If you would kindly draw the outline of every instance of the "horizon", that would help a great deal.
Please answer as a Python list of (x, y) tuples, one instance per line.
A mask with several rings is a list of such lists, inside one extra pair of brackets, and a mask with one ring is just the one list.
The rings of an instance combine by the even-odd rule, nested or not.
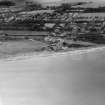
[(38, 2), (45, 6), (49, 5), (50, 6), (57, 5), (61, 5), (63, 3), (70, 3), (83, 2), (91, 2), (96, 3), (103, 4), (103, 2), (105, 2), (104, 0), (77, 0), (79, 1), (75, 0), (0, 0), (1, 1), (12, 1), (16, 3), (16, 5), (23, 5), (25, 2), (29, 1), (30, 3), (31, 1), (34, 2)]

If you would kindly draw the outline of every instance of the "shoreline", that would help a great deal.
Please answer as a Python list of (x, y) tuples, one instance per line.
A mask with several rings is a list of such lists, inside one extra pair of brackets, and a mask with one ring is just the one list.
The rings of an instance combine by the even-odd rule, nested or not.
[(0, 58), (0, 60), (7, 61), (21, 60), (30, 59), (34, 57), (47, 57), (51, 56), (49, 57), (54, 56), (52, 57), (57, 56), (59, 56), (57, 55), (62, 56), (67, 54), (71, 55), (88, 53), (93, 52), (97, 50), (101, 50), (105, 49), (105, 45), (100, 45), (102, 46), (97, 46), (84, 48), (74, 49), (66, 51), (53, 52), (52, 50), (52, 52), (48, 51), (36, 52), (38, 51), (34, 52), (36, 51), (32, 52), (30, 52), (22, 53), (14, 55), (7, 55), (3, 57)]

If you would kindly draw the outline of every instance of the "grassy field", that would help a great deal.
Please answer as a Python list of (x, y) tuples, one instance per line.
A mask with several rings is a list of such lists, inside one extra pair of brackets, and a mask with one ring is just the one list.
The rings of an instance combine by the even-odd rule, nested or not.
[(30, 31), (24, 30), (18, 31), (20, 30), (16, 31), (18, 30), (0, 30), (0, 33), (5, 33), (9, 35), (48, 35), (48, 32), (46, 31), (39, 31), (41, 32), (37, 31)]
[(0, 45), (0, 58), (2, 58), (10, 56), (14, 56), (20, 54), (24, 54), (34, 52), (38, 52), (42, 51), (42, 48), (48, 46), (46, 44), (38, 41), (25, 40), (22, 40), (18, 41), (11, 41), (1, 42)]
[(104, 18), (105, 17), (105, 13), (79, 13), (79, 16), (82, 17), (94, 17), (98, 16), (99, 17), (103, 17)]
[(44, 43), (39, 41), (33, 40), (15, 40), (13, 41), (9, 41), (1, 42), (0, 45), (0, 58), (4, 58), (13, 57), (15, 56), (28, 54), (33, 53), (37, 53), (35, 54), (39, 53), (43, 53), (43, 51), (46, 51), (50, 53), (51, 51), (51, 53), (54, 52), (63, 52), (76, 50), (81, 49), (85, 49), (98, 46), (97, 44), (89, 43), (91, 42), (76, 41), (76, 42), (71, 40), (65, 41), (69, 44), (67, 45), (68, 47), (65, 46), (65, 49), (63, 46), (63, 48), (56, 51), (48, 48), (49, 44)]

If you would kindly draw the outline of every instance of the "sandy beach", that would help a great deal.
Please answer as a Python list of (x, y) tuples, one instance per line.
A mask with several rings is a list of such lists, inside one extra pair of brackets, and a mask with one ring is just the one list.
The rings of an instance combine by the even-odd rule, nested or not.
[(18, 57), (12, 59), (4, 60), (0, 60), (0, 101), (1, 105), (32, 105), (85, 105), (105, 105), (105, 47), (98, 47), (100, 48), (95, 48), (84, 50), (80, 50), (76, 51), (51, 54), (46, 55), (46, 54), (32, 55), (26, 56), (24, 59), (24, 56)]

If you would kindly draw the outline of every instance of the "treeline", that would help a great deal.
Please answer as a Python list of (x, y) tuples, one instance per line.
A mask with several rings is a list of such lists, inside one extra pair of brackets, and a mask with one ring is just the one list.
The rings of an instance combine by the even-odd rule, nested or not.
[(27, 21), (25, 20), (23, 21), (19, 21), (13, 22), (6, 24), (0, 24), (0, 30), (26, 30), (39, 31), (43, 30), (44, 24), (43, 22), (37, 22), (33, 23), (35, 22), (28, 20)]
[(69, 7), (69, 8), (65, 6), (64, 8), (59, 8), (55, 10), (58, 12), (66, 12), (64, 11), (73, 12), (79, 12), (88, 13), (92, 13), (103, 12), (101, 13), (105, 12), (105, 7), (92, 8), (88, 8), (78, 7), (77, 8)]
[[(101, 7), (97, 7), (95, 8), (91, 7), (87, 7), (87, 8), (83, 6), (78, 7), (78, 5), (80, 5), (84, 5), (80, 3), (80, 4), (79, 3), (75, 4), (73, 4), (63, 3), (63, 4), (57, 7), (53, 7), (53, 9), (54, 9), (58, 12), (66, 12), (64, 11), (73, 12), (79, 12), (90, 13), (101, 12), (105, 12), (105, 6)], [(74, 6), (75, 6), (75, 7), (74, 8)], [(77, 7), (76, 8), (76, 6), (77, 6)]]
[(99, 7), (97, 8), (87, 8), (83, 11), (86, 12), (90, 12), (88, 13), (92, 12), (90, 13), (101, 12), (105, 12), (105, 7)]

